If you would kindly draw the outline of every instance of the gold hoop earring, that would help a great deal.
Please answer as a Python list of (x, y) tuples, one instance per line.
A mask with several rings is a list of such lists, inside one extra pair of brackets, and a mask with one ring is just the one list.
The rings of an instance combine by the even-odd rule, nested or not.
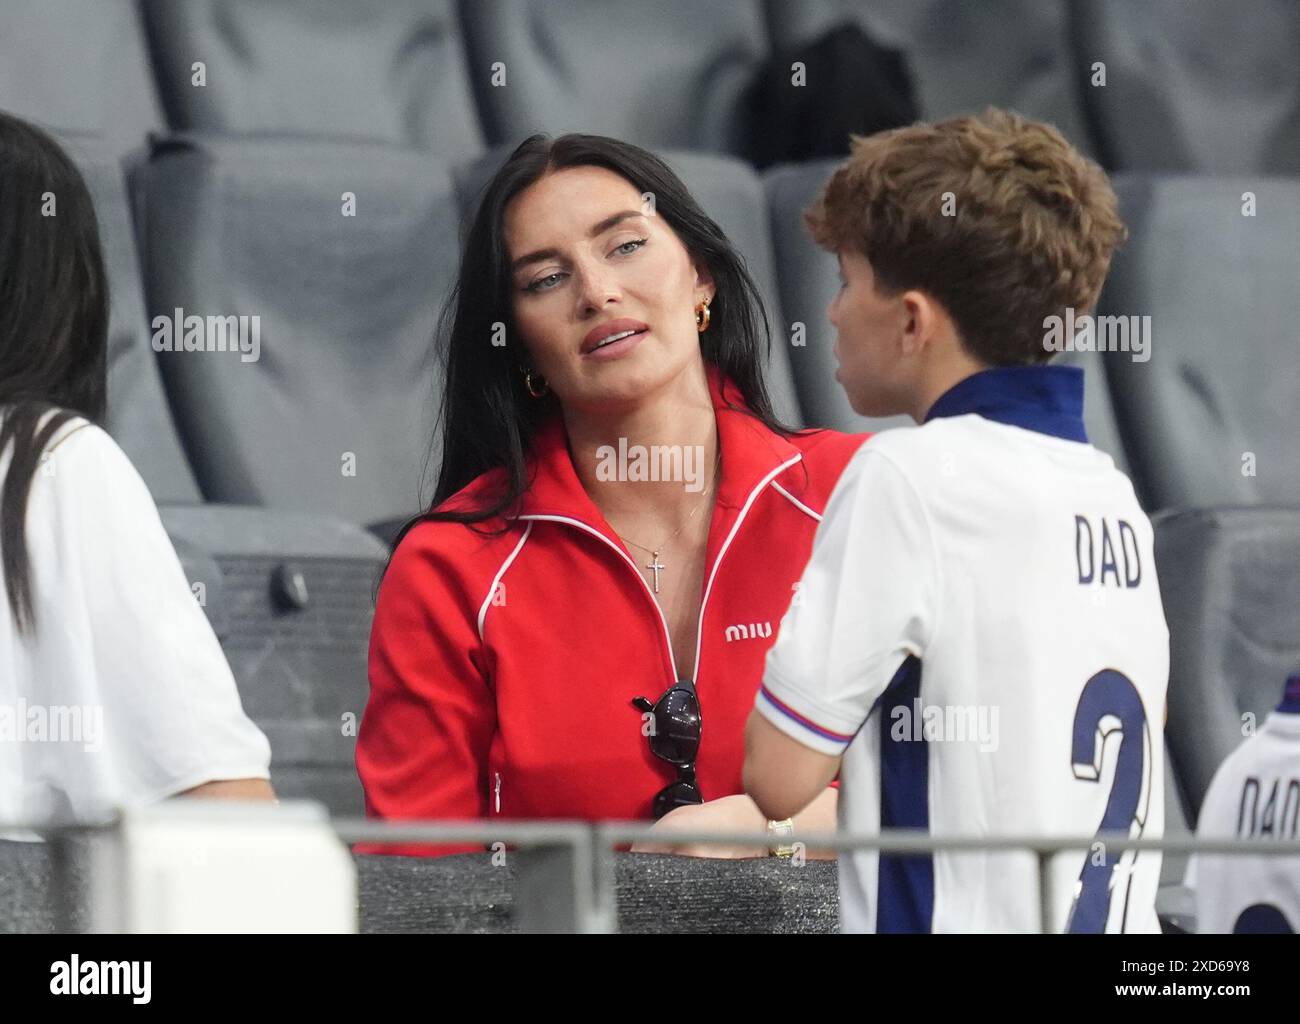
[(538, 375), (538, 379), (542, 381), (542, 389), (539, 391), (534, 388), (532, 370), (525, 370), (524, 375), (525, 385), (528, 392), (534, 399), (540, 399), (549, 393), (549, 388), (544, 379)]
[(695, 320), (698, 332), (703, 333), (708, 327), (710, 322), (711, 314), (709, 303), (705, 300), (695, 307)]

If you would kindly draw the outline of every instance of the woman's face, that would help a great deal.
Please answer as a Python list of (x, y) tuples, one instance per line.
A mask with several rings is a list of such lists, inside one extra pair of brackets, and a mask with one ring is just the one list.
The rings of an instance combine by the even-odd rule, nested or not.
[[(506, 208), (504, 230), (511, 270), (512, 304), (515, 322), (534, 368), (565, 405), (594, 407), (612, 402), (641, 401), (669, 383), (700, 357), (694, 307), (713, 296), (712, 279), (697, 270), (681, 240), (626, 178), (602, 167), (580, 166), (551, 172), (514, 197)], [(600, 344), (612, 329), (638, 331), (624, 339)]]

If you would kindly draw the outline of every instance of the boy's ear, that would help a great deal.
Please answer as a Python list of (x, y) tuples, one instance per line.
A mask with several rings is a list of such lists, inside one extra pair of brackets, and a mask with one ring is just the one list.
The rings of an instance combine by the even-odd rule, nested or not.
[(934, 312), (931, 302), (923, 292), (916, 290), (906, 290), (899, 297), (899, 310), (900, 326), (899, 339), (901, 355), (912, 356), (918, 354), (931, 337), (934, 328), (933, 319)]

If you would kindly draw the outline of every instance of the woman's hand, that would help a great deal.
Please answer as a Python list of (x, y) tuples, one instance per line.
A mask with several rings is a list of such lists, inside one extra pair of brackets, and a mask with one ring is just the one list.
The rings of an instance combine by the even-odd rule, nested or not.
[[(758, 832), (766, 830), (767, 820), (752, 799), (745, 794), (724, 797), (698, 805), (686, 805), (669, 812), (653, 826), (653, 831), (667, 834), (684, 831), (739, 830)], [(807, 842), (815, 832), (834, 832), (837, 826), (838, 789), (829, 787), (792, 820), (799, 842)], [(632, 845), (631, 852), (666, 853), (690, 856), (736, 859), (768, 856), (770, 851), (769, 847), (724, 846), (693, 844), (674, 846), (651, 841)], [(804, 856), (808, 859), (835, 859), (834, 850), (820, 850), (809, 841)]]
[[(653, 827), (654, 832), (668, 834), (675, 832), (724, 830), (733, 831), (763, 832), (766, 828), (767, 820), (752, 799), (742, 793), (720, 798), (697, 805), (687, 805), (676, 808), (658, 820)], [(664, 853), (688, 856), (734, 859), (768, 856), (769, 848), (761, 846), (671, 845), (650, 841), (634, 844), (630, 850), (639, 853)]]

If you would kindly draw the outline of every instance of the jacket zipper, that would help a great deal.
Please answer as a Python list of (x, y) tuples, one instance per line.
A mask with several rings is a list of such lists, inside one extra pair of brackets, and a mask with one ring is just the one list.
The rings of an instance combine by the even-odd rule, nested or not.
[(679, 681), (672, 648), (671, 638), (662, 609), (654, 598), (649, 585), (628, 554), (602, 533), (580, 520), (565, 516), (542, 514), (525, 514), (518, 519), (551, 521), (565, 523), (579, 528), (600, 540), (623, 559), (630, 568), (640, 583), (655, 609), (661, 625), (673, 677), (669, 685), (674, 685)]
[[(698, 674), (701, 657), (704, 618), (713, 583), (722, 560), (758, 494), (764, 489), (781, 473), (802, 459), (801, 452), (769, 472), (750, 492), (711, 567), (701, 604), (697, 626), (697, 639), (694, 671), (691, 680), (698, 685)], [(602, 533), (584, 522), (567, 516), (544, 514), (524, 514), (516, 518), (523, 520), (541, 520), (565, 523), (582, 529), (604, 543), (628, 565), (646, 593), (659, 618), (665, 645), (672, 671), (670, 686), (676, 685), (679, 677), (672, 648), (671, 637), (662, 609), (641, 572), (627, 553)]]

